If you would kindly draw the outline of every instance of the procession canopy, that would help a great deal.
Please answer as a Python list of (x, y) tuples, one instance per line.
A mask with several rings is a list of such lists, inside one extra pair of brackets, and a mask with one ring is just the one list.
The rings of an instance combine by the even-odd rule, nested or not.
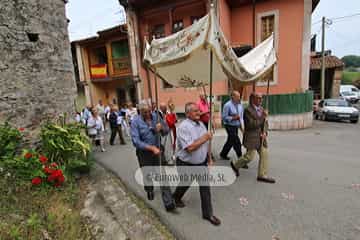
[(157, 74), (170, 84), (176, 87), (192, 87), (208, 85), (210, 81), (210, 54), (212, 50), (214, 56), (213, 67), (213, 81), (222, 81), (226, 79), (233, 81), (239, 81), (240, 84), (248, 84), (258, 79), (272, 67), (276, 61), (276, 56), (273, 41), (273, 36), (270, 37), (247, 54), (238, 59), (221, 30), (213, 9), (205, 16), (190, 26), (178, 32), (166, 37), (152, 40), (150, 44), (146, 42), (144, 57), (144, 61), (150, 69), (157, 72)]

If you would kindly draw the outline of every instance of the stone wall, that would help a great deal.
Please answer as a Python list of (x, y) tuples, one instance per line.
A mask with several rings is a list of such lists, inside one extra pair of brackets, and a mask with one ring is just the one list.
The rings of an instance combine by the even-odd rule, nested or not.
[(74, 100), (76, 96), (76, 87), (74, 77), (73, 67), (67, 29), (67, 19), (65, 15), (65, 0), (1, 0), (0, 7), (0, 123), (7, 119), (16, 126), (31, 129), (37, 129), (42, 120), (49, 116), (53, 117), (64, 112), (72, 114), (74, 110)]
[(343, 69), (341, 68), (336, 68), (334, 71), (333, 83), (332, 88), (332, 98), (338, 98), (340, 95), (340, 87), (343, 73)]

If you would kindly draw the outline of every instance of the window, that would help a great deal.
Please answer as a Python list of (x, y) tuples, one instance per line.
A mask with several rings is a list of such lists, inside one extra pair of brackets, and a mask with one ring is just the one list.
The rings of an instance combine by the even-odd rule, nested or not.
[(155, 25), (153, 28), (152, 33), (151, 40), (153, 36), (154, 37), (157, 39), (157, 38), (161, 38), (165, 37), (165, 28), (164, 24), (157, 24), (159, 25)]
[[(274, 33), (275, 42), (277, 42), (278, 20), (279, 13), (277, 9), (274, 11), (268, 12), (260, 14), (259, 14), (257, 19), (258, 21), (257, 25), (258, 29), (258, 44), (266, 39), (273, 33)], [(274, 84), (277, 82), (276, 79), (276, 75), (277, 71), (276, 67), (274, 67), (268, 71), (261, 79), (259, 79), (258, 85), (265, 85), (269, 82), (270, 84)]]
[(265, 16), (261, 18), (261, 41), (263, 41), (271, 35), (274, 31), (275, 19), (275, 15), (268, 15), (270, 16)]
[(98, 47), (93, 50), (91, 54), (91, 64), (107, 64), (107, 57), (106, 48), (104, 47)]
[(129, 55), (128, 42), (125, 40), (121, 41), (111, 42), (112, 59), (114, 74), (123, 74), (130, 73), (130, 62)]
[(175, 33), (182, 30), (184, 27), (183, 20), (178, 20), (180, 21), (174, 21), (173, 26), (173, 31), (171, 32)]
[(91, 77), (92, 79), (99, 78), (106, 78), (108, 75), (108, 62), (107, 57), (106, 48), (107, 47), (103, 46), (102, 47), (98, 47), (90, 49), (89, 50), (90, 70)]

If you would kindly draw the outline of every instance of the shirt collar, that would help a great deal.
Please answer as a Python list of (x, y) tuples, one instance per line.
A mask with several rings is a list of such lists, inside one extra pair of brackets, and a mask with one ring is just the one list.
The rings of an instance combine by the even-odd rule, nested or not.
[(200, 124), (199, 120), (198, 122), (194, 121), (189, 118), (187, 118), (187, 119), (191, 124), (195, 126), (199, 126)]
[(232, 104), (236, 106), (240, 104), (241, 103), (237, 103), (232, 100), (231, 99)]

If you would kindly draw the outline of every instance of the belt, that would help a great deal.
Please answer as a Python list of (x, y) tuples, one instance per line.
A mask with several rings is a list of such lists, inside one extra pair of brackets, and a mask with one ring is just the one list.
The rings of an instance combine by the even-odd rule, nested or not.
[(207, 161), (207, 159), (203, 162), (199, 164), (195, 164), (184, 161), (177, 157), (176, 160), (179, 161), (183, 162), (185, 165), (194, 166), (203, 166)]

